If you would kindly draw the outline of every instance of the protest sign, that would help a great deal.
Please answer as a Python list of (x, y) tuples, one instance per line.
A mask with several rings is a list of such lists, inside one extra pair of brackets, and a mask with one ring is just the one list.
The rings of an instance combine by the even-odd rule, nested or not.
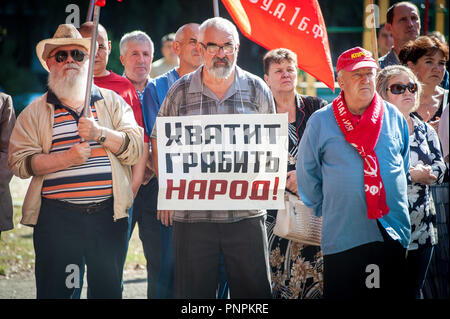
[(157, 130), (159, 181), (158, 210), (229, 210), (274, 209), (284, 208), (284, 192), (286, 180), (288, 140), (287, 118), (287, 114), (235, 114), (205, 115), (178, 117), (158, 117), (156, 122)]

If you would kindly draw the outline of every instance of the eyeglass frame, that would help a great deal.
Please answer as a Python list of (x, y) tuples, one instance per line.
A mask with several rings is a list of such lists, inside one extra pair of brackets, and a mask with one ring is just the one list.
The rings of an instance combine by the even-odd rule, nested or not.
[[(222, 49), (225, 55), (233, 55), (236, 51), (237, 50), (236, 45), (232, 44), (226, 44), (221, 46), (215, 43), (209, 43), (205, 45), (205, 44), (199, 41), (197, 42), (200, 44), (201, 44), (208, 54), (212, 55), (216, 55), (219, 53), (220, 49)], [(212, 53), (208, 51), (208, 47), (212, 47), (210, 46), (215, 46), (218, 48), (216, 52)], [(231, 53), (227, 53), (225, 52), (225, 48), (226, 46), (230, 46), (234, 49), (233, 50)]]

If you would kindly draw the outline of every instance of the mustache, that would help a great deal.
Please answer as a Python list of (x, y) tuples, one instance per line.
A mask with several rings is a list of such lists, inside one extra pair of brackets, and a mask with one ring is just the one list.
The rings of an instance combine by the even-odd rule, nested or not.
[(216, 57), (215, 56), (212, 60), (212, 62), (213, 64), (217, 62), (223, 62), (227, 64), (228, 66), (230, 63), (230, 62), (227, 57), (222, 58)]
[(74, 62), (70, 62), (70, 63), (65, 64), (62, 69), (63, 70), (65, 70), (69, 68), (74, 69), (75, 69), (79, 70), (80, 68), (80, 66)]

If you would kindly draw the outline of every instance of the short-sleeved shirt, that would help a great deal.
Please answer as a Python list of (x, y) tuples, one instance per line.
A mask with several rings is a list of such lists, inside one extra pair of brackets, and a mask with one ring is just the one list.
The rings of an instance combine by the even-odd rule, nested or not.
[[(203, 84), (202, 77), (203, 66), (195, 71), (185, 75), (176, 82), (169, 90), (158, 114), (159, 117), (170, 116), (182, 116), (216, 114), (258, 114), (275, 113), (275, 105), (270, 89), (262, 79), (237, 67), (235, 70), (235, 80), (223, 97), (220, 101), (215, 94), (206, 86)], [(235, 210), (231, 211), (216, 210), (212, 211), (174, 211), (174, 221), (187, 223), (198, 222), (208, 222), (225, 223), (234, 222), (253, 217), (261, 216), (266, 214), (266, 210)], [(156, 139), (156, 125), (152, 132), (151, 137)]]
[[(143, 117), (141, 103), (137, 93), (132, 83), (128, 79), (118, 75), (110, 70), (110, 75), (99, 77), (94, 77), (94, 82), (98, 87), (109, 89), (115, 92), (119, 95), (124, 99), (126, 103), (130, 105), (133, 111), (135, 119), (139, 126), (144, 127)], [(144, 134), (144, 142), (149, 144), (149, 136), (146, 134)]]
[(143, 114), (145, 129), (147, 134), (150, 135), (152, 131), (160, 108), (170, 87), (177, 81), (180, 77), (176, 69), (173, 69), (154, 79), (148, 83), (144, 91), (143, 96)]
[[(104, 201), (113, 196), (112, 189), (112, 173), (111, 164), (107, 154), (105, 148), (96, 141), (87, 141), (91, 149), (91, 153), (89, 157), (83, 164), (66, 168), (46, 175), (42, 187), (42, 197), (79, 204), (86, 204)], [(81, 140), (78, 134), (78, 122), (81, 116), (69, 108), (63, 105), (52, 91), (49, 90), (47, 96), (48, 103), (55, 104), (53, 127), (52, 142), (50, 154), (63, 152), (69, 149)], [(97, 87), (93, 86), (91, 98), (91, 109), (92, 115), (97, 122), (98, 118), (94, 104), (97, 100), (103, 99)]]

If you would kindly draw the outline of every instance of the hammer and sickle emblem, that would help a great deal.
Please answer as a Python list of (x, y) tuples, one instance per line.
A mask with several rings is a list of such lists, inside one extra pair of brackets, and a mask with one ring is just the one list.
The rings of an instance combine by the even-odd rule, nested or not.
[(364, 169), (364, 173), (366, 176), (375, 177), (377, 176), (377, 169), (378, 169), (376, 160), (373, 156), (369, 155), (367, 155), (364, 159), (367, 165), (367, 167), (368, 168)]

